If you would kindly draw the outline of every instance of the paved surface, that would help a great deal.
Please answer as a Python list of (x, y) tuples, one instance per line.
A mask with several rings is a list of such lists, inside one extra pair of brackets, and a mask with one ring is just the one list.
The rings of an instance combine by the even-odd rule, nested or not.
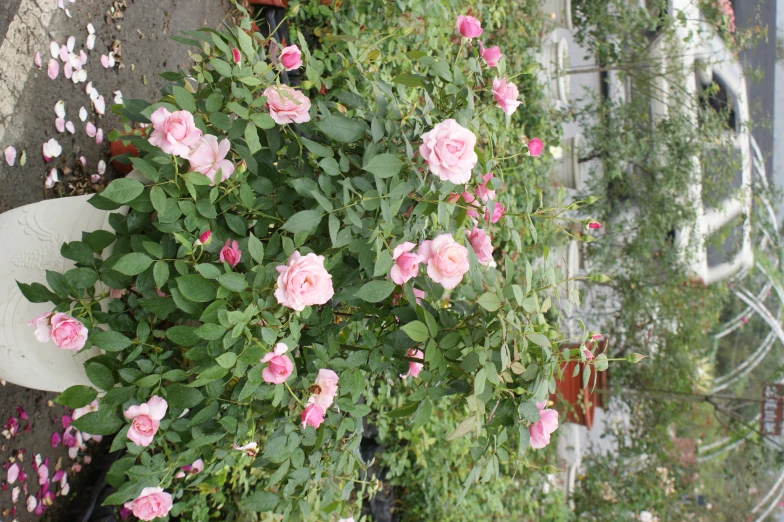
[[(64, 0), (72, 18), (57, 8), (57, 0), (0, 0), (0, 152), (11, 145), (27, 153), (27, 165), (8, 167), (0, 153), (0, 212), (45, 198), (44, 179), (49, 168), (73, 168), (82, 154), (86, 157), (89, 172), (96, 172), (99, 159), (108, 160), (108, 138), (99, 146), (87, 135), (78, 115), (80, 106), (87, 108), (91, 121), (107, 135), (110, 129), (121, 127), (120, 119), (109, 111), (116, 90), (121, 90), (125, 98), (157, 99), (164, 82), (156, 73), (175, 69), (188, 61), (187, 47), (168, 39), (183, 30), (219, 26), (227, 11), (228, 0), (127, 0), (122, 18), (107, 23), (105, 12), (118, 2), (111, 0)], [(20, 422), (22, 430), (29, 424), (29, 430), (7, 440), (0, 435), (0, 466), (21, 449), (26, 450), (23, 466), (27, 479), (28, 494), (35, 494), (40, 490), (30, 462), (37, 452), (50, 459), (50, 477), (59, 458), (64, 470), (73, 464), (62, 445), (53, 449), (50, 441), (53, 431), (63, 432), (59, 420), (65, 408), (47, 405), (54, 395), (9, 385), (0, 386), (0, 430), (11, 416), (18, 416), (16, 406), (26, 410), (30, 420)], [(87, 78), (106, 99), (107, 115), (100, 119), (92, 109), (83, 83), (75, 85), (62, 75), (51, 81), (46, 72), (51, 39), (63, 45), (71, 34), (76, 38), (76, 51), (84, 47), (89, 21), (96, 27), (97, 38), (94, 50), (88, 51)], [(43, 520), (75, 522), (81, 519), (98, 472), (85, 465), (80, 473), (69, 472), (71, 506), (59, 496), (45, 514)], [(25, 495), (20, 495), (15, 515), (11, 517), (11, 487), (0, 493), (0, 522), (42, 520), (25, 509)], [(77, 132), (59, 134), (55, 128), (55, 103), (61, 99), (66, 103), (66, 119), (74, 123)], [(122, 68), (104, 69), (100, 63), (101, 54), (108, 54), (115, 39), (122, 43)], [(40, 148), (50, 137), (56, 137), (62, 145), (62, 155), (46, 165)], [(94, 467), (107, 448), (91, 447)], [(32, 65), (35, 50), (41, 53), (43, 68), (39, 70)], [(0, 468), (0, 482), (5, 480), (6, 472)]]

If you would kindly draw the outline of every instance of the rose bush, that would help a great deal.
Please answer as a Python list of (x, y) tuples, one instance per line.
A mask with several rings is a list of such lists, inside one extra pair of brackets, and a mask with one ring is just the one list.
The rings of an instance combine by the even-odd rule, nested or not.
[[(257, 519), (256, 513), (273, 512), (291, 520), (348, 517), (359, 474), (368, 464), (359, 452), (366, 419), (374, 414), (375, 388), (392, 386), (402, 398), (398, 407), (383, 414), (408, 421), (412, 430), (422, 430), (440, 410), (458, 406), (463, 415), (444, 439), (452, 441), (468, 436), (477, 441), (466, 486), (522, 465), (535, 428), (537, 447), (556, 427), (551, 417), (541, 420), (537, 404), (550, 395), (564, 361), (584, 357), (581, 350), (559, 350), (559, 333), (545, 318), (561, 280), (549, 263), (535, 275), (529, 262), (516, 264), (514, 252), (493, 248), (493, 237), (502, 236), (519, 252), (524, 247), (518, 230), (530, 225), (533, 201), (507, 198), (503, 178), (518, 166), (519, 141), (511, 151), (491, 146), (498, 108), (492, 86), (495, 71), (464, 66), (467, 52), (479, 57), (479, 44), (469, 36), (443, 57), (429, 56), (413, 80), (391, 84), (363, 69), (371, 54), (343, 41), (340, 53), (347, 53), (375, 95), (367, 99), (349, 85), (319, 94), (324, 66), (298, 34), (298, 47), (309, 84), (298, 90), (278, 83), (284, 60), (266, 55), (266, 42), (246, 21), (231, 32), (194, 31), (179, 40), (197, 48), (190, 71), (163, 74), (170, 83), (157, 103), (129, 99), (112, 109), (133, 124), (151, 125), (146, 134), (123, 136), (141, 151), (132, 161), (138, 176), (115, 180), (90, 202), (99, 209), (116, 210), (109, 219), (114, 231), (84, 232), (83, 240), (63, 245), (61, 253), (77, 265), (64, 274), (47, 272), (47, 285), (19, 283), (24, 294), (35, 302), (53, 302), (66, 327), (61, 348), (72, 349), (86, 328), (84, 347), (96, 346), (104, 351), (84, 366), (94, 388), (79, 386), (66, 390), (57, 400), (75, 409), (91, 403), (101, 390), (98, 409), (73, 420), (76, 430), (97, 435), (115, 435), (111, 450), (126, 452), (111, 468), (107, 479), (119, 489), (105, 501), (131, 509), (139, 519), (186, 516), (192, 519)], [(481, 35), (481, 20), (460, 21), (464, 35)], [(33, 321), (40, 341), (46, 325)]]

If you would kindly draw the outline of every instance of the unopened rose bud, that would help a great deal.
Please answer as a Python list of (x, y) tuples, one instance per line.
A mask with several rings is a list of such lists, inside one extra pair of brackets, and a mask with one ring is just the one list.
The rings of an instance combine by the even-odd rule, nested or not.
[(630, 353), (626, 358), (627, 361), (633, 364), (635, 364), (646, 358), (646, 356), (636, 353)]
[(232, 51), (233, 59), (236, 64), (240, 64), (241, 60), (241, 54), (238, 48), (233, 48)]
[(194, 245), (197, 246), (203, 245), (207, 245), (211, 242), (211, 238), (212, 234), (210, 230), (206, 230), (208, 231), (203, 232), (195, 242)]
[(598, 229), (602, 228), (602, 225), (600, 223), (596, 222), (589, 222), (588, 225), (587, 225), (589, 229)]
[(241, 174), (245, 172), (247, 169), (247, 165), (245, 160), (242, 160), (237, 166), (236, 170)]

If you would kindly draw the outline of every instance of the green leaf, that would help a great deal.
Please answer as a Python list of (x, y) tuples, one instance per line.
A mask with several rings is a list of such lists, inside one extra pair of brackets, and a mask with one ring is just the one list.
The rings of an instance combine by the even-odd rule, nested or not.
[(202, 386), (209, 383), (219, 379), (226, 375), (228, 372), (228, 370), (216, 365), (208, 368), (199, 374), (198, 378), (188, 385), (192, 387)]
[(195, 334), (201, 338), (207, 340), (216, 340), (221, 338), (226, 332), (226, 328), (216, 324), (212, 323), (207, 323), (200, 326), (195, 330)]
[(144, 185), (137, 180), (126, 178), (119, 178), (111, 182), (99, 195), (113, 202), (120, 204), (125, 204), (137, 198), (144, 191)]
[(132, 398), (136, 392), (136, 388), (132, 387), (122, 387), (118, 388), (111, 388), (101, 400), (101, 404), (104, 405), (110, 406), (123, 404)]
[(494, 294), (489, 292), (487, 292), (480, 296), (477, 302), (481, 307), (488, 311), (493, 312), (497, 310), (501, 307), (502, 303), (500, 299)]
[(383, 179), (391, 177), (399, 173), (400, 170), (404, 163), (395, 155), (387, 153), (383, 153), (373, 157), (363, 169)]
[(85, 365), (85, 371), (90, 382), (100, 389), (105, 390), (109, 390), (113, 388), (115, 381), (112, 371), (101, 363), (95, 362), (87, 362)]
[(251, 122), (259, 128), (265, 130), (272, 129), (275, 125), (274, 121), (269, 114), (265, 113), (252, 113), (249, 118)]
[(192, 94), (182, 87), (176, 85), (172, 87), (173, 96), (178, 106), (182, 109), (191, 113), (195, 113), (197, 109), (195, 101)]
[(362, 286), (353, 296), (368, 302), (375, 303), (381, 302), (385, 299), (392, 293), (396, 286), (392, 281), (375, 280), (377, 281), (371, 281)]
[(58, 303), (60, 302), (60, 298), (43, 285), (39, 283), (33, 283), (29, 285), (17, 281), (17, 285), (25, 298), (32, 303), (42, 303), (49, 302)]
[(423, 80), (425, 79), (423, 76), (415, 74), (409, 74), (403, 73), (395, 77), (391, 82), (410, 87), (423, 87), (424, 85)]
[(201, 275), (191, 274), (190, 275), (182, 276), (176, 279), (179, 290), (186, 299), (198, 303), (212, 302), (216, 297), (217, 293), (216, 287)]
[(78, 419), (72, 420), (72, 425), (80, 431), (95, 435), (110, 435), (116, 433), (125, 423), (114, 415), (106, 412), (99, 411), (88, 413)]
[(209, 115), (209, 119), (212, 124), (219, 129), (227, 131), (231, 130), (232, 122), (229, 116), (221, 112), (216, 112)]
[(279, 497), (273, 493), (261, 490), (257, 490), (252, 494), (241, 501), (241, 505), (244, 510), (254, 512), (270, 512), (274, 510), (278, 503)]
[(189, 421), (188, 426), (195, 426), (203, 423), (209, 420), (217, 417), (219, 406), (217, 401), (213, 401), (209, 403), (192, 417)]
[(88, 265), (92, 265), (94, 261), (93, 251), (87, 243), (75, 241), (68, 243), (64, 243), (61, 247), (60, 253), (64, 258), (72, 260), (76, 262)]
[(533, 423), (537, 422), (540, 418), (540, 414), (535, 402), (531, 401), (527, 401), (519, 404), (518, 410), (519, 418), (525, 420), (529, 423)]
[(130, 346), (132, 343), (131, 339), (120, 333), (115, 331), (105, 331), (97, 330), (89, 336), (89, 341), (94, 345), (107, 352), (119, 352)]
[(254, 154), (260, 150), (261, 150), (262, 146), (260, 142), (256, 125), (252, 123), (248, 123), (245, 128), (245, 132), (244, 134), (247, 146), (251, 154)]
[(234, 292), (241, 292), (247, 288), (248, 284), (246, 278), (241, 274), (233, 272), (229, 272), (220, 275), (217, 279), (220, 284), (225, 288)]
[(153, 260), (148, 255), (140, 253), (129, 253), (120, 258), (112, 267), (112, 269), (122, 274), (130, 276), (138, 275), (146, 270), (152, 264)]
[(245, 57), (249, 60), (254, 57), (256, 53), (253, 44), (251, 37), (243, 30), (237, 30), (237, 37), (240, 48)]
[(178, 325), (166, 329), (166, 337), (175, 344), (179, 346), (189, 347), (198, 344), (203, 339), (198, 335), (196, 333), (194, 327), (185, 325)]
[(324, 158), (333, 156), (333, 151), (330, 147), (303, 137), (300, 137), (300, 140), (311, 153), (318, 157)]
[(304, 232), (313, 233), (323, 217), (323, 212), (320, 210), (303, 210), (291, 216), (281, 228), (290, 232), (295, 233)]
[(196, 270), (203, 276), (208, 279), (217, 279), (221, 275), (221, 271), (214, 265), (206, 263), (202, 263), (195, 266)]
[(459, 423), (459, 424), (452, 433), (448, 436), (446, 440), (450, 441), (461, 437), (471, 432), (474, 428), (477, 420), (476, 416), (470, 416)]
[(216, 362), (222, 367), (228, 369), (232, 368), (235, 364), (237, 360), (237, 354), (233, 352), (227, 352), (217, 357)]
[(68, 388), (53, 400), (62, 405), (71, 408), (78, 408), (83, 407), (91, 403), (97, 396), (98, 392), (94, 389), (90, 387), (82, 385), (76, 385)]
[(428, 329), (426, 325), (420, 321), (412, 321), (401, 328), (413, 341), (418, 342), (423, 342), (427, 340), (429, 336)]
[(549, 339), (544, 335), (540, 333), (528, 333), (524, 335), (528, 340), (541, 347), (549, 349), (551, 347), (551, 343)]
[(133, 158), (132, 156), (131, 161), (135, 169), (147, 178), (154, 182), (156, 182), (160, 179), (160, 175), (155, 167), (146, 161), (140, 158)]
[(606, 354), (602, 353), (596, 356), (594, 360), (594, 364), (596, 371), (603, 371), (607, 370), (609, 364), (607, 358)]
[(426, 398), (421, 404), (416, 413), (413, 419), (411, 430), (413, 431), (417, 430), (426, 424), (430, 419), (432, 412), (433, 406), (430, 400)]
[(262, 243), (251, 233), (248, 238), (248, 249), (251, 256), (256, 262), (260, 264), (264, 262), (264, 247)]
[(232, 75), (232, 67), (225, 61), (217, 58), (213, 58), (210, 62), (214, 69), (222, 76), (229, 79)]
[(156, 286), (160, 289), (165, 285), (168, 280), (169, 276), (169, 267), (167, 261), (156, 261), (153, 271), (153, 274)]
[(90, 288), (94, 286), (97, 280), (98, 275), (96, 271), (91, 268), (75, 268), (68, 271), (63, 274), (64, 279), (72, 288), (80, 290)]
[(390, 411), (386, 415), (387, 417), (394, 418), (398, 418), (408, 416), (414, 413), (418, 408), (419, 404), (415, 402), (407, 404), (403, 406)]
[(332, 140), (342, 143), (352, 143), (358, 140), (364, 136), (365, 129), (365, 125), (359, 121), (349, 119), (339, 114), (335, 114), (315, 123), (320, 131)]
[(166, 398), (170, 406), (180, 409), (188, 408), (192, 408), (199, 404), (203, 399), (204, 396), (200, 390), (180, 384), (175, 383), (164, 388), (166, 392)]

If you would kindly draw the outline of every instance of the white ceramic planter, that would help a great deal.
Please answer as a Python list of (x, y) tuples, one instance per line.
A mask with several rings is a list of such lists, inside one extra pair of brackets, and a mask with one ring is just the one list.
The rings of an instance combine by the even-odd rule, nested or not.
[(568, 43), (564, 37), (558, 40), (544, 45), (541, 57), (539, 61), (542, 67), (540, 77), (540, 81), (548, 86), (548, 95), (558, 108), (564, 108), (569, 105), (570, 83), (570, 79), (566, 72), (569, 67), (569, 58)]
[(555, 165), (551, 174), (552, 181), (567, 189), (577, 189), (582, 182), (581, 167), (579, 160), (580, 135), (576, 135), (565, 140), (563, 151), (563, 155)]
[(47, 391), (60, 392), (73, 385), (80, 384), (90, 385), (83, 368), (84, 361), (101, 353), (98, 349), (92, 348), (77, 355), (70, 351), (58, 349), (53, 342), (41, 343), (33, 336), (34, 328), (27, 325), (29, 320), (44, 312), (51, 311), (52, 303), (33, 304), (27, 301), (16, 285), (17, 280), (25, 283), (46, 282), (46, 270), (62, 273), (73, 267), (73, 263), (59, 255), (62, 242), (81, 240), (82, 231), (112, 230), (108, 222), (109, 212), (96, 209), (87, 202), (90, 195), (43, 201), (11, 210), (0, 215), (0, 242), (3, 246), (0, 256), (0, 378), (21, 386)]
[(541, 10), (542, 13), (547, 16), (553, 17), (555, 23), (560, 27), (566, 28), (571, 31), (573, 27), (571, 9), (571, 0), (544, 0)]

